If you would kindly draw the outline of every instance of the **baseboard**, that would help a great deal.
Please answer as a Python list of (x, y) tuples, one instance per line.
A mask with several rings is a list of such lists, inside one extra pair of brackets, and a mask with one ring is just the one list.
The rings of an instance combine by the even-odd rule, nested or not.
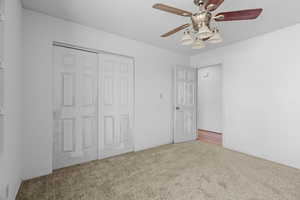
[(202, 129), (198, 129), (198, 131), (203, 131), (216, 134), (220, 135), (224, 135), (222, 133), (211, 131)]
[(165, 142), (167, 143), (154, 144), (145, 146), (141, 146), (134, 149), (134, 152), (144, 151), (150, 149), (156, 148), (162, 146), (170, 144), (173, 144), (170, 142)]
[(286, 167), (293, 168), (299, 170), (300, 168), (300, 166), (294, 164), (282, 162), (274, 159), (271, 159), (261, 155), (259, 155), (255, 153), (245, 151), (230, 147), (226, 145), (223, 146), (225, 147), (222, 147), (230, 151), (242, 154), (248, 156), (258, 159), (274, 163), (278, 165), (280, 165)]
[(15, 200), (21, 187), (22, 181), (20, 178), (19, 181), (18, 181), (13, 189), (12, 194), (11, 192), (11, 197), (8, 199)]

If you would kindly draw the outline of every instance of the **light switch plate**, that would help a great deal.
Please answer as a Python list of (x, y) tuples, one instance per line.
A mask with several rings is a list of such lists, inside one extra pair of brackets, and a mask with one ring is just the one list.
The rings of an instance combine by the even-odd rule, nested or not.
[(5, 17), (3, 13), (0, 13), (0, 20), (1, 22), (5, 20)]
[(4, 68), (3, 61), (0, 57), (0, 70), (3, 70)]
[(163, 93), (160, 93), (160, 99), (163, 99)]

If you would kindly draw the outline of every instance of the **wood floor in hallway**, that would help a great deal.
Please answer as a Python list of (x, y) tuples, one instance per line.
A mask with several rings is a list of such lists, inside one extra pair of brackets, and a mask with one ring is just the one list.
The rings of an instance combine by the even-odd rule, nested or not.
[(197, 133), (198, 131), (198, 136), (197, 140), (204, 142), (210, 143), (222, 146), (223, 142), (223, 137), (221, 133), (217, 133), (204, 130), (198, 130)]

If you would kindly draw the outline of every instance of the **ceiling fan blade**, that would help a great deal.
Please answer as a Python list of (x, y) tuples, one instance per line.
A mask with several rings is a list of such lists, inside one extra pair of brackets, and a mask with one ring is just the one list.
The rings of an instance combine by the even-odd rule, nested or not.
[(217, 9), (224, 1), (225, 0), (208, 0), (206, 4), (205, 3), (205, 8), (210, 11), (213, 11)]
[(163, 37), (167, 37), (180, 31), (190, 26), (190, 24), (185, 24), (183, 25), (178, 27), (160, 36)]
[(192, 16), (192, 13), (187, 11), (176, 8), (162, 4), (156, 4), (152, 6), (154, 7), (153, 8), (161, 10), (167, 12), (182, 16), (188, 16), (188, 17)]
[(217, 14), (214, 18), (215, 18), (215, 21), (229, 21), (244, 20), (248, 20), (255, 19), (262, 13), (263, 9), (261, 8), (257, 9), (253, 9), (237, 11), (229, 12), (225, 12)]

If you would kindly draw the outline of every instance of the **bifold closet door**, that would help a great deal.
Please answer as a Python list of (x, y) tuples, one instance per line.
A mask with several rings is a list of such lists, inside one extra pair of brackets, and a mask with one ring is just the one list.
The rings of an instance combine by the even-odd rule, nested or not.
[(54, 109), (53, 113), (54, 119), (54, 149), (53, 168), (55, 169), (95, 160), (98, 158), (98, 128), (97, 124), (98, 120), (97, 116), (98, 114), (97, 86), (98, 74), (98, 55), (94, 53), (67, 48), (54, 46)]
[(120, 56), (104, 54), (99, 54), (100, 68), (100, 90), (101, 92), (99, 100), (101, 106), (99, 108), (100, 144), (100, 156), (103, 158), (130, 152), (134, 150), (133, 139), (134, 100), (134, 64), (133, 59)]

